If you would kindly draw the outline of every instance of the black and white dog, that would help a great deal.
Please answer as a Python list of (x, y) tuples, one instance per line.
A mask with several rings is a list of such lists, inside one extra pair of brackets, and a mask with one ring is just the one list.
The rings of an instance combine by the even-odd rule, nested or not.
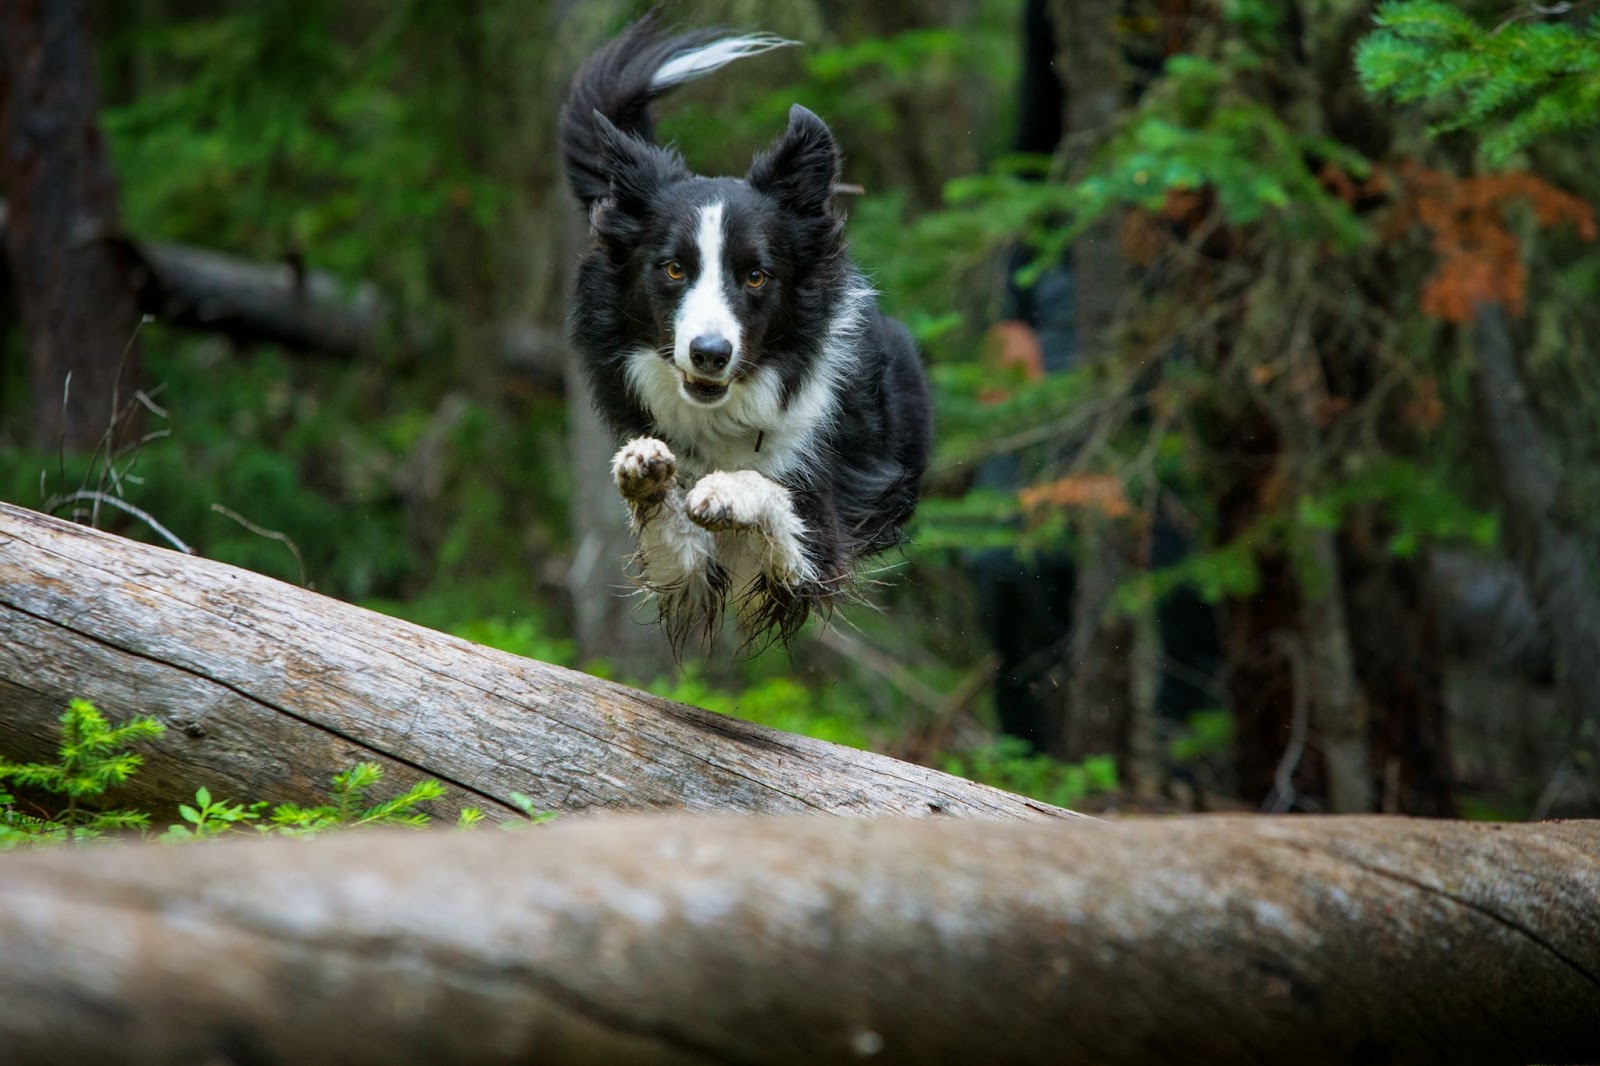
[(747, 636), (793, 636), (813, 608), (829, 607), (848, 591), (857, 561), (896, 545), (915, 506), (931, 443), (932, 415), (926, 376), (908, 331), (878, 311), (874, 292), (847, 255), (842, 213), (834, 200), (841, 155), (826, 124), (796, 104), (783, 137), (754, 160), (745, 178), (695, 176), (675, 151), (654, 146), (650, 103), (664, 92), (742, 58), (790, 43), (766, 36), (719, 37), (709, 32), (664, 36), (648, 17), (602, 47), (578, 71), (561, 117), (562, 144), (572, 189), (589, 212), (592, 241), (579, 266), (568, 328), (602, 416), (624, 444), (613, 460), (614, 481), (630, 507), (643, 585), (659, 596), (662, 619), (675, 646), (695, 632), (710, 640), (731, 596)]

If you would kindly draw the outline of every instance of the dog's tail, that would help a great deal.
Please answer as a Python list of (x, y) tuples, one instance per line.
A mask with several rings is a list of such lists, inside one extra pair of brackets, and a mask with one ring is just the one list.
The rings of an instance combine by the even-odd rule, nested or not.
[(709, 74), (734, 61), (796, 43), (769, 35), (720, 36), (717, 30), (689, 32), (664, 38), (655, 16), (647, 16), (635, 22), (590, 57), (576, 73), (560, 118), (560, 136), (568, 178), (575, 194), (585, 207), (606, 196), (610, 188), (599, 143), (597, 112), (622, 131), (653, 142), (653, 123), (649, 104), (673, 87)]

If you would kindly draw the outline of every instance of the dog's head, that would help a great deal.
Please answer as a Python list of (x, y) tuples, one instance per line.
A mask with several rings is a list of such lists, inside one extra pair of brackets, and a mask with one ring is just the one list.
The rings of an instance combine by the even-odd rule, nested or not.
[(818, 117), (797, 104), (791, 110), (787, 130), (768, 151), (756, 156), (744, 180), (693, 176), (676, 154), (619, 131), (597, 113), (611, 194), (595, 205), (591, 220), (597, 242), (623, 277), (622, 294), (628, 319), (654, 335), (642, 338), (676, 374), (680, 398), (697, 407), (719, 407), (768, 361), (814, 346), (832, 308), (843, 251), (842, 220), (833, 198), (841, 161), (833, 135)]

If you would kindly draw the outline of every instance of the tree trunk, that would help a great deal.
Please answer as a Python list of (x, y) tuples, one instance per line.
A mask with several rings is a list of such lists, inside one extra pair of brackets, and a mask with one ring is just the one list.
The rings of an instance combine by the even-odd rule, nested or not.
[(1308, 554), (1320, 577), (1320, 587), (1306, 590), (1301, 631), (1306, 649), (1305, 685), (1314, 709), (1312, 718), (1327, 769), (1329, 811), (1336, 813), (1366, 813), (1375, 809), (1367, 704), (1357, 680), (1344, 599), (1344, 578), (1334, 533), (1320, 530), (1307, 533)]
[(1576, 763), (1586, 769), (1590, 795), (1600, 796), (1600, 603), (1589, 565), (1591, 552), (1555, 518), (1559, 479), (1545, 438), (1529, 402), (1527, 386), (1519, 370), (1505, 310), (1493, 305), (1480, 311), (1471, 333), (1479, 370), (1475, 378), (1480, 416), (1494, 454), (1501, 508), (1510, 552), (1527, 583), (1537, 612), (1552, 642), (1557, 697), (1568, 721)]
[(456, 793), (445, 811), (476, 804), (498, 819), (511, 815), (510, 792), (521, 791), (543, 809), (676, 807), (693, 810), (1054, 817), (1068, 812), (886, 757), (780, 732), (667, 701), (578, 673), (468, 643), (226, 565), (142, 544), (0, 503), (0, 753), (27, 760), (54, 752), (58, 717), (71, 697), (89, 698), (114, 719), (148, 713), (169, 726), (122, 794), (130, 803), (169, 811), (201, 785), (232, 798), (306, 802), (324, 797), (330, 775), (358, 761), (378, 762), (404, 785), (423, 776), (439, 779)]
[(1381, 784), (1377, 811), (1449, 817), (1456, 813), (1451, 735), (1445, 699), (1444, 649), (1439, 616), (1458, 605), (1441, 603), (1423, 579), (1424, 560), (1391, 557), (1383, 548), (1386, 528), (1370, 519), (1358, 520), (1353, 530), (1341, 540), (1342, 571), (1346, 590), (1345, 602), (1356, 673), (1370, 713), (1371, 763)]
[(113, 445), (137, 439), (139, 419), (130, 403), (139, 379), (139, 352), (134, 338), (139, 318), (127, 276), (111, 240), (121, 230), (117, 191), (97, 119), (98, 101), (93, 62), (78, 3), (73, 0), (0, 0), (0, 190), (9, 202), (8, 252), (28, 341), (34, 416), (33, 440), (37, 447), (89, 451), (110, 431)]
[(310, 841), (247, 839), (185, 848), (111, 847), (0, 855), (0, 1060), (19, 1063), (338, 1062), (347, 1064), (589, 1062), (1305, 1063), (1504, 1063), (1600, 1061), (1600, 927), (1595, 908), (1600, 822), (1497, 826), (1387, 819), (1214, 819), (1036, 824), (634, 816), (582, 821), (518, 833), (351, 833)]
[[(1107, 523), (1085, 531), (1086, 550), (1081, 554), (1072, 612), (1068, 722), (1053, 734), (1063, 739), (1054, 754), (1071, 760), (1095, 753), (1115, 755), (1125, 779), (1131, 770), (1134, 717), (1131, 659), (1136, 642), (1133, 621), (1111, 609), (1112, 594), (1130, 566), (1133, 533), (1125, 523)], [(1088, 159), (1091, 148), (1106, 135), (1123, 102), (1125, 80), (1123, 47), (1117, 31), (1120, 0), (1056, 1), (1052, 6), (1066, 101), (1064, 150), (1072, 161)], [(1111, 362), (1118, 356), (1113, 332), (1127, 295), (1127, 267), (1116, 238), (1115, 219), (1094, 226), (1077, 240), (1071, 251), (1076, 298), (1075, 325), (1085, 361)]]

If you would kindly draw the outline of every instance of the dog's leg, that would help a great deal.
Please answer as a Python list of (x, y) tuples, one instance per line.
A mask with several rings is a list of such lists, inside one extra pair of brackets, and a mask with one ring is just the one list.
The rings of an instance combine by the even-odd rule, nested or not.
[(715, 559), (715, 541), (711, 533), (690, 521), (685, 511), (683, 494), (676, 482), (676, 459), (663, 441), (642, 436), (629, 442), (615, 455), (612, 464), (613, 479), (629, 507), (642, 586), (656, 594), (669, 639), (676, 645), (697, 628), (712, 634), (721, 611), (726, 581)]
[(800, 585), (817, 580), (816, 569), (807, 553), (805, 540), (806, 528), (795, 510), (789, 490), (755, 471), (716, 471), (703, 477), (688, 494), (685, 503), (686, 516), (701, 529), (719, 533), (741, 531), (760, 537), (759, 564), (762, 574), (770, 580), (785, 586)]
[(688, 494), (684, 505), (689, 520), (716, 532), (719, 557), (735, 577), (732, 587), (738, 594), (740, 626), (751, 649), (770, 635), (787, 644), (816, 609), (831, 609), (847, 589), (848, 564), (838, 556), (839, 542), (835, 519), (828, 497), (793, 491), (753, 471), (709, 473)]

